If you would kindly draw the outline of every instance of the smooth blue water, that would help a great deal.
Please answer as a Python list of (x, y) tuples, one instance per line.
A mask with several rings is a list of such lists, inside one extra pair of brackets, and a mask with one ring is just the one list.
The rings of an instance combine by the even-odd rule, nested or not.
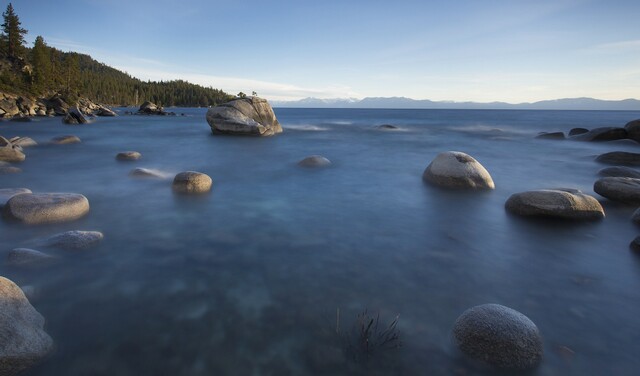
[[(0, 264), (0, 274), (23, 286), (35, 286), (37, 295), (30, 301), (47, 320), (46, 329), (57, 344), (54, 353), (26, 376), (79, 375), (456, 375), (494, 374), (464, 361), (452, 346), (450, 332), (455, 319), (468, 307), (485, 303), (499, 303), (523, 312), (537, 324), (544, 338), (545, 358), (534, 375), (636, 374), (640, 366), (640, 320), (640, 259), (627, 245), (639, 232), (629, 219), (635, 208), (604, 202), (607, 219), (593, 223), (529, 220), (506, 214), (503, 204), (512, 193), (539, 188), (571, 187), (591, 193), (600, 165), (592, 161), (597, 154), (614, 150), (636, 151), (640, 146), (533, 139), (538, 132), (621, 125), (640, 116), (638, 112), (275, 109), (285, 133), (271, 138), (212, 136), (204, 117), (206, 109), (176, 109), (187, 117), (105, 117), (88, 126), (65, 126), (57, 118), (38, 119), (31, 123), (0, 122), (0, 136), (29, 136), (42, 144), (28, 149), (22, 174), (0, 176), (0, 188), (27, 187), (36, 192), (77, 192), (89, 197), (92, 213), (75, 223), (29, 227), (0, 221), (1, 252), (35, 244), (36, 240), (66, 230), (100, 230), (106, 235), (100, 247), (86, 252), (47, 251), (62, 256), (59, 264), (29, 271)], [(365, 308), (387, 322), (398, 314), (402, 349), (378, 352), (369, 362), (355, 363), (345, 356), (335, 328), (338, 307), (344, 332)], [(422, 172), (439, 151), (461, 150), (477, 158), (494, 177), (496, 191), (476, 193), (450, 192), (423, 184)], [(156, 168), (170, 175), (191, 169), (209, 174), (214, 180), (213, 193), (200, 197), (174, 196), (170, 180), (139, 180), (127, 176), (134, 167)], [(296, 162), (310, 154), (322, 154), (334, 162), (330, 169), (301, 169)], [(46, 145), (49, 138), (74, 133), (84, 141), (76, 145)], [(130, 164), (115, 161), (116, 152), (138, 150), (144, 158)], [(398, 131), (378, 130), (380, 123), (400, 126)]]

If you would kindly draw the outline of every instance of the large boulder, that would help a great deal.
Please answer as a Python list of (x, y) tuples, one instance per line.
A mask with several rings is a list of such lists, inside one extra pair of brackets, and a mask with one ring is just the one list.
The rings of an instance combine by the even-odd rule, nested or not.
[(174, 192), (184, 194), (192, 194), (205, 193), (210, 191), (212, 186), (212, 179), (207, 175), (203, 173), (192, 171), (178, 173), (174, 178), (172, 187)]
[(593, 197), (585, 194), (577, 190), (567, 189), (556, 189), (552, 190), (544, 190), (530, 191), (513, 194), (505, 203), (505, 208), (510, 212), (518, 215), (527, 216), (553, 217), (570, 219), (587, 220), (602, 219), (605, 215), (604, 210), (599, 202)]
[(543, 344), (538, 328), (527, 316), (513, 309), (497, 304), (484, 304), (467, 309), (456, 321), (453, 330), (454, 341), (461, 351), (470, 357), (500, 368), (511, 369), (530, 369), (539, 364), (543, 356)]
[(25, 193), (32, 193), (32, 191), (26, 188), (3, 188), (1, 189), (0, 190), (0, 208), (2, 208), (6, 203), (6, 202), (14, 196)]
[(594, 191), (602, 196), (612, 200), (621, 202), (626, 204), (633, 205), (640, 204), (640, 179), (624, 177), (605, 177), (596, 181), (594, 185)]
[(625, 152), (619, 151), (615, 151), (613, 152), (606, 153), (599, 155), (596, 159), (596, 161), (608, 164), (625, 165), (640, 166), (640, 153)]
[(629, 138), (634, 140), (640, 142), (640, 119), (639, 119), (628, 122), (624, 127), (624, 128), (627, 132)]
[(54, 115), (62, 116), (66, 115), (68, 111), (70, 106), (59, 96), (61, 95), (56, 94), (48, 100), (46, 102), (48, 109), (47, 113)]
[(544, 139), (561, 140), (565, 139), (565, 136), (563, 132), (542, 132), (535, 137), (538, 139)]
[(615, 127), (599, 127), (601, 128), (596, 128), (584, 133), (573, 136), (572, 137), (573, 140), (586, 141), (609, 141), (625, 139), (628, 137), (627, 131), (623, 128)]
[(22, 151), (22, 147), (15, 145), (5, 138), (0, 135), (0, 161), (11, 162), (23, 162), (26, 158), (25, 154)]
[(236, 99), (226, 103), (209, 109), (206, 115), (206, 119), (214, 134), (248, 135), (259, 136), (270, 136), (282, 132), (283, 130), (267, 100), (254, 96), (245, 98)]
[(437, 155), (435, 159), (428, 165), (423, 174), (423, 179), (428, 182), (441, 187), (459, 189), (494, 189), (495, 185), (488, 171), (476, 160), (472, 157), (464, 153), (455, 151), (447, 151)]
[(140, 107), (136, 114), (139, 115), (159, 115), (163, 116), (170, 115), (175, 115), (175, 113), (171, 112), (165, 112), (161, 106), (157, 106), (156, 104), (149, 101), (145, 101)]
[(98, 109), (95, 111), (95, 115), (97, 116), (104, 117), (114, 117), (118, 115), (112, 110), (104, 106), (100, 105)]
[(72, 108), (71, 108), (63, 119), (63, 123), (72, 125), (83, 124), (87, 124), (89, 121), (86, 117), (80, 110), (78, 107), (74, 107)]
[(22, 222), (28, 224), (37, 224), (56, 223), (72, 221), (79, 219), (89, 212), (89, 202), (86, 197), (80, 194), (68, 193), (43, 193), (39, 194), (25, 193), (14, 196), (8, 200), (3, 209), (3, 216), (8, 219)]
[(44, 319), (31, 305), (21, 289), (14, 283), (8, 279), (0, 276), (0, 375), (7, 376), (13, 376), (36, 364), (48, 354), (53, 348), (53, 340), (43, 331)]

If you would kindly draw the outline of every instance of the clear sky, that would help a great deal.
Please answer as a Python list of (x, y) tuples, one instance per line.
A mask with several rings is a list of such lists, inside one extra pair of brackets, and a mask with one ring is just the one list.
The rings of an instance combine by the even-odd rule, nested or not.
[[(13, 0), (13, 5), (28, 33), (29, 45), (40, 34), (50, 46), (89, 54), (98, 60), (142, 79), (160, 80), (179, 79), (223, 89), (231, 93), (256, 91), (267, 99), (336, 98), (379, 96), (403, 96), (420, 99), (488, 102), (492, 101), (521, 102), (583, 96), (605, 99), (640, 98), (640, 0), (537, 0), (533, 1), (501, 0), (378, 1), (320, 0), (274, 1), (234, 0)], [(3, 11), (9, 1), (0, 2)]]

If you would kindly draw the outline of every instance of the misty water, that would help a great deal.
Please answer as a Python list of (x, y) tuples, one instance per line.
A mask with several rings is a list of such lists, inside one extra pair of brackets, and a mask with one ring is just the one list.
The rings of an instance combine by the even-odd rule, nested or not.
[[(26, 376), (135, 375), (487, 375), (495, 372), (464, 360), (451, 343), (451, 327), (465, 309), (484, 303), (499, 303), (520, 311), (536, 323), (544, 339), (545, 357), (533, 375), (637, 374), (640, 364), (640, 259), (627, 245), (640, 231), (629, 219), (635, 208), (610, 202), (592, 192), (601, 165), (593, 161), (596, 155), (613, 150), (638, 151), (640, 147), (619, 142), (595, 143), (534, 139), (539, 131), (568, 131), (574, 127), (620, 126), (640, 116), (640, 112), (275, 109), (285, 133), (267, 138), (213, 136), (205, 120), (205, 109), (172, 109), (187, 116), (165, 117), (123, 116), (99, 119), (91, 125), (66, 126), (57, 118), (37, 119), (30, 123), (0, 122), (0, 136), (29, 136), (41, 144), (27, 149), (21, 174), (0, 176), (0, 188), (25, 187), (37, 192), (71, 192), (84, 194), (90, 201), (91, 214), (75, 222), (53, 225), (28, 226), (0, 221), (1, 257), (15, 247), (32, 247), (41, 239), (66, 230), (98, 230), (106, 235), (99, 247), (85, 251), (42, 250), (60, 256), (58, 263), (34, 269), (16, 268), (0, 262), (0, 274), (35, 291), (30, 303), (47, 319), (45, 329), (55, 341), (54, 352)], [(583, 223), (520, 218), (505, 213), (504, 202), (513, 193), (534, 189), (572, 187), (601, 198), (607, 219)], [(423, 170), (440, 151), (463, 151), (478, 159), (493, 176), (497, 189), (489, 192), (452, 192), (426, 185), (421, 178)], [(400, 349), (373, 351), (369, 359), (354, 360), (343, 344), (358, 314), (366, 310), (388, 323), (399, 314)], [(193, 198), (172, 194), (171, 177), (184, 170), (202, 171), (214, 179), (212, 193)], [(303, 169), (295, 163), (311, 154), (322, 154), (334, 163), (327, 169)], [(165, 171), (167, 179), (136, 179), (127, 175), (136, 166)], [(72, 133), (83, 139), (80, 145), (47, 145), (51, 137)], [(116, 152), (138, 150), (144, 157), (132, 163), (115, 161)], [(398, 130), (378, 130), (380, 124), (393, 124)]]

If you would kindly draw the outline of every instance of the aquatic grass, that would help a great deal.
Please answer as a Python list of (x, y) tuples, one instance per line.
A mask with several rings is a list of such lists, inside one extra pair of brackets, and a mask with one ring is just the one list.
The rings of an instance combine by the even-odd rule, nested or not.
[(357, 362), (365, 363), (374, 358), (379, 358), (385, 355), (389, 352), (399, 349), (402, 345), (398, 328), (399, 316), (398, 314), (388, 325), (384, 326), (380, 321), (380, 316), (379, 312), (374, 315), (370, 314), (367, 309), (357, 315), (355, 321), (348, 332), (341, 331), (340, 326), (340, 311), (338, 307), (336, 314), (336, 327), (335, 331), (343, 345), (346, 354), (352, 359)]

